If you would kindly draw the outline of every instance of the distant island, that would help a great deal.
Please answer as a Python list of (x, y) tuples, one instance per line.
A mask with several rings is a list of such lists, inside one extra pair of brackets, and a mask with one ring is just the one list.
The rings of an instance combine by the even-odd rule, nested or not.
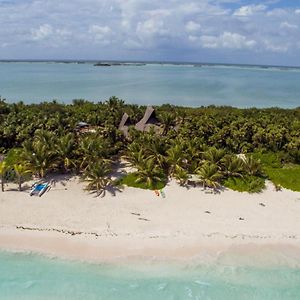
[(95, 66), (134, 66), (157, 65), (165, 66), (172, 65), (179, 66), (210, 67), (218, 66), (231, 67), (238, 67), (243, 68), (245, 67), (250, 68), (273, 69), (271, 68), (282, 70), (299, 69), (300, 66), (271, 65), (248, 64), (226, 63), (219, 63), (197, 62), (187, 62), (165, 61), (121, 61), (105, 60), (101, 61), (97, 60), (32, 60), (14, 59), (12, 60), (0, 60), (0, 63), (18, 63), (22, 62), (29, 63), (56, 63), (73, 64), (71, 63), (78, 64), (92, 64)]

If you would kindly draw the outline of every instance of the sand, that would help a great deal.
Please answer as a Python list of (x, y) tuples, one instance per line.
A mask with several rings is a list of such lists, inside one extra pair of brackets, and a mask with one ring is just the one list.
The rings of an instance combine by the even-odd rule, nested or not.
[(263, 246), (266, 251), (273, 249), (282, 249), (281, 254), (287, 253), (294, 258), (300, 258), (300, 193), (287, 190), (276, 192), (272, 184), (268, 183), (265, 192), (258, 194), (242, 193), (226, 190), (218, 194), (211, 194), (198, 187), (184, 188), (172, 181), (164, 188), (165, 198), (156, 196), (155, 192), (126, 187), (122, 190), (108, 191), (104, 197), (98, 197), (84, 190), (84, 185), (77, 177), (65, 178), (60, 177), (49, 192), (40, 197), (30, 197), (28, 190), (21, 192), (15, 190), (18, 186), (10, 184), (4, 193), (0, 193), (0, 248), (15, 251), (32, 251), (57, 256), (88, 260), (112, 261), (127, 258), (148, 257), (152, 258), (187, 259), (201, 257), (206, 261), (220, 256), (226, 250), (242, 249), (245, 253), (253, 251), (261, 252)]

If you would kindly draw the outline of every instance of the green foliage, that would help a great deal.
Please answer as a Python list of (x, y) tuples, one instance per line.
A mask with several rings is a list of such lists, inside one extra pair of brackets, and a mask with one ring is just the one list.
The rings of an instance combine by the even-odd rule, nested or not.
[[(72, 104), (61, 104), (56, 101), (26, 105), (22, 102), (10, 104), (0, 97), (0, 152), (6, 154), (7, 167), (3, 179), (13, 179), (13, 164), (27, 165), (34, 174), (44, 176), (51, 171), (86, 173), (99, 160), (110, 163), (122, 157), (129, 161), (132, 167), (136, 168), (138, 175), (134, 184), (145, 186), (153, 186), (163, 178), (170, 176), (185, 185), (188, 174), (195, 174), (197, 169), (200, 180), (207, 186), (218, 187), (223, 179), (235, 177), (238, 182), (244, 177), (259, 177), (266, 173), (273, 182), (282, 182), (282, 185), (297, 190), (298, 184), (296, 177), (298, 173), (294, 169), (284, 170), (287, 163), (300, 164), (300, 116), (299, 109), (240, 109), (229, 107), (218, 107), (214, 106), (195, 108), (178, 107), (171, 105), (163, 105), (155, 108), (163, 132), (159, 134), (137, 131), (132, 127), (128, 128), (130, 136), (127, 140), (118, 129), (118, 125), (124, 112), (128, 114), (131, 121), (135, 123), (141, 119), (145, 110), (144, 106), (125, 104), (123, 100), (111, 96), (107, 101), (94, 103), (81, 99), (74, 100)], [(92, 126), (92, 131), (81, 133), (74, 130), (80, 120)], [(236, 154), (246, 153), (246, 161), (237, 158)], [(252, 185), (251, 189), (255, 189), (256, 181), (250, 180)], [(289, 171), (291, 175), (290, 183), (287, 179)]]
[(267, 152), (256, 152), (251, 155), (255, 158), (255, 159), (260, 161), (264, 167), (280, 168), (282, 166), (281, 161), (283, 155), (281, 153)]
[(201, 166), (197, 169), (197, 174), (199, 178), (199, 181), (203, 183), (204, 187), (217, 188), (220, 186), (220, 180), (222, 177), (221, 173), (218, 170), (218, 169), (217, 165), (211, 163), (211, 162), (207, 162)]
[(130, 173), (119, 180), (118, 184), (137, 188), (155, 190), (159, 190), (165, 187), (166, 183), (166, 178), (161, 178), (160, 181), (156, 181), (150, 186), (146, 184), (148, 183), (141, 181), (137, 181), (139, 177), (137, 173), (133, 172), (135, 173)]
[(264, 179), (260, 177), (251, 176), (247, 176), (245, 177), (230, 177), (223, 182), (224, 186), (233, 190), (241, 192), (257, 193), (262, 192), (265, 187), (265, 181)]
[(291, 190), (300, 192), (300, 166), (298, 165), (293, 165), (295, 166), (291, 166), (283, 168), (267, 168), (265, 169), (269, 179), (275, 184)]
[(243, 160), (244, 164), (244, 169), (247, 174), (247, 175), (252, 176), (258, 176), (262, 175), (262, 166), (260, 161), (255, 159), (251, 154), (250, 156), (246, 156), (245, 160)]
[(108, 163), (103, 160), (98, 160), (100, 161), (94, 162), (95, 163), (89, 165), (84, 172), (84, 180), (88, 182), (87, 189), (88, 190), (95, 191), (97, 196), (104, 195), (105, 195), (105, 190), (110, 183), (112, 182), (110, 177), (109, 175), (111, 171), (111, 169), (109, 163)]
[(294, 191), (300, 191), (300, 165), (286, 164), (288, 163), (282, 164), (286, 157), (286, 154), (281, 152), (276, 153), (272, 152), (268, 152), (266, 153), (254, 153), (253, 156), (260, 159), (262, 161), (263, 167), (264, 172), (269, 179), (277, 186), (281, 186), (285, 188), (290, 189)]
[(5, 160), (7, 164), (7, 165), (12, 166), (15, 164), (20, 163), (22, 159), (21, 158), (22, 152), (22, 148), (11, 148), (6, 155)]
[(189, 176), (188, 175), (187, 171), (183, 168), (177, 165), (175, 168), (175, 169), (172, 175), (173, 175), (174, 178), (178, 181), (180, 185), (185, 185), (188, 181)]
[(23, 190), (22, 189), (22, 185), (23, 181), (27, 175), (31, 174), (31, 171), (29, 166), (25, 164), (14, 164), (14, 166), (13, 167), (18, 180), (19, 191)]
[(5, 160), (3, 161), (1, 161), (0, 164), (0, 173), (1, 185), (1, 189), (3, 193), (4, 191), (4, 186), (5, 176), (7, 172), (8, 166)]

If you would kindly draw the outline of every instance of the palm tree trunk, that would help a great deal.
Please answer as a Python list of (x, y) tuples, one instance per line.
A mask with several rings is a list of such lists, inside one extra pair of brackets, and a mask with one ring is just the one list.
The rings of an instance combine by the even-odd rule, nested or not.
[(3, 193), (4, 191), (4, 176), (1, 176), (1, 189)]
[(22, 186), (22, 180), (21, 176), (19, 176), (18, 181), (19, 187), (19, 191), (23, 190), (22, 189), (21, 184)]

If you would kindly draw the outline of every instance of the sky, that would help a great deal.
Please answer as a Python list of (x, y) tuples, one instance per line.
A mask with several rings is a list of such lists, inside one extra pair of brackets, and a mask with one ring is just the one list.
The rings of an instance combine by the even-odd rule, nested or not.
[(180, 61), (226, 63), (287, 65), (300, 66), (300, 0), (272, 0), (266, 1), (230, 0), (91, 0), (0, 0), (0, 59), (70, 59), (115, 60)]

